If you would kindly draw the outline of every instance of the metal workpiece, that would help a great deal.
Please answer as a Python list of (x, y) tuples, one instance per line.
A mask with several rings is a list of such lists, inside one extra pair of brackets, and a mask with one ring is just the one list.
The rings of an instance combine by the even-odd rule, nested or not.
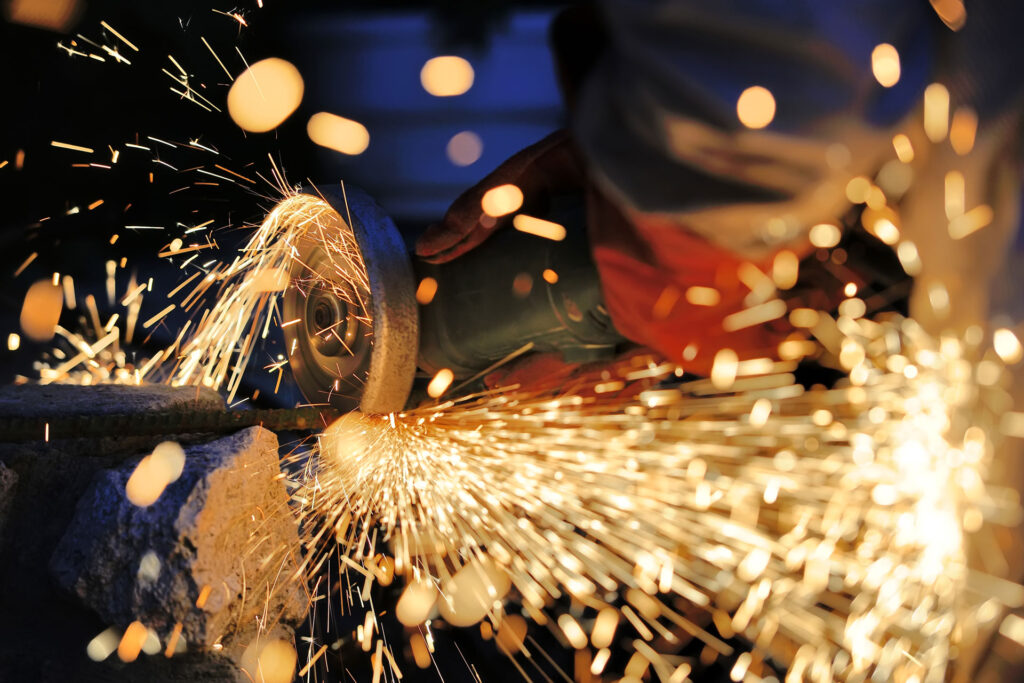
[(301, 321), (284, 329), (292, 372), (301, 390), (311, 403), (328, 405), (343, 412), (357, 408), (366, 413), (387, 413), (403, 410), (415, 376), (418, 333), (418, 317), (413, 276), (403, 239), (392, 221), (369, 196), (354, 186), (309, 187), (308, 194), (319, 196), (331, 204), (336, 224), (324, 226), (328, 230), (343, 230), (349, 224), (362, 255), (369, 292), (353, 291), (348, 299), (338, 297), (336, 292), (359, 287), (351, 283), (359, 277), (343, 278), (322, 245), (310, 241), (299, 245), (300, 253), (291, 271), (292, 280), (282, 302), (284, 319)]

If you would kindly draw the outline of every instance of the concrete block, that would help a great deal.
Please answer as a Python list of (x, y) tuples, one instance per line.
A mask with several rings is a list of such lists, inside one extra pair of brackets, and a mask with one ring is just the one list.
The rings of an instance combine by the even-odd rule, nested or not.
[(140, 460), (136, 458), (99, 473), (79, 501), (69, 527), (53, 552), (49, 567), (56, 581), (109, 624), (123, 627), (136, 619), (156, 631), (163, 642), (179, 621), (188, 646), (241, 643), (256, 633), (258, 619), (267, 627), (279, 622), (296, 624), (303, 616), (306, 598), (302, 587), (292, 579), (298, 555), (298, 528), (288, 507), (288, 495), (279, 472), (276, 435), (257, 426), (213, 442), (187, 447), (184, 469), (179, 479), (168, 485), (155, 503), (143, 508), (130, 503), (125, 494), (126, 483)]

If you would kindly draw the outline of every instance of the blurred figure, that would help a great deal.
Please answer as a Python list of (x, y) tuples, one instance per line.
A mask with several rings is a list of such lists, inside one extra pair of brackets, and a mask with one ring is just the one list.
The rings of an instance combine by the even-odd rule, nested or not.
[[(870, 206), (915, 246), (921, 262), (911, 303), (912, 314), (933, 331), (964, 328), (987, 320), (987, 285), (996, 274), (1018, 222), (1021, 79), (1013, 72), (1024, 56), (1017, 34), (1024, 15), (1021, 3), (971, 3), (966, 20), (958, 0), (892, 3), (887, 0), (827, 3), (810, 0), (731, 0), (711, 5), (690, 0), (607, 0), (567, 11), (554, 22), (553, 36), (572, 124), (511, 158), (455, 202), (441, 223), (427, 230), (416, 247), (419, 256), (442, 263), (486, 240), (496, 226), (479, 207), (482, 193), (500, 183), (514, 183), (524, 191), (526, 212), (544, 204), (545, 196), (586, 188), (590, 239), (608, 310), (622, 335), (700, 374), (707, 373), (718, 350), (731, 347), (742, 358), (771, 356), (788, 331), (784, 320), (727, 331), (721, 321), (741, 309), (750, 290), (736, 275), (745, 262), (769, 274), (776, 256), (785, 249), (803, 261), (815, 252), (807, 234), (818, 223), (837, 223), (853, 206), (846, 187), (854, 177), (871, 179)], [(878, 172), (902, 163), (899, 182), (884, 183)], [(923, 93), (931, 82), (941, 83), (925, 112)], [(974, 224), (986, 223), (973, 234), (949, 236)], [(948, 137), (951, 117), (956, 137)]]

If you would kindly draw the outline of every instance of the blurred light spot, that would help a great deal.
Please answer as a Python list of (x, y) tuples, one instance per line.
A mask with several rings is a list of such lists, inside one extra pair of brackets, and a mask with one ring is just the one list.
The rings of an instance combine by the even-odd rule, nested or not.
[(961, 215), (950, 221), (948, 228), (948, 233), (951, 238), (956, 240), (962, 239), (983, 228), (990, 224), (994, 217), (993, 210), (987, 205), (980, 205)]
[(437, 372), (428, 385), (427, 392), (430, 397), (437, 398), (441, 396), (448, 388), (454, 379), (453, 371), (447, 368), (443, 368)]
[(125, 490), (127, 499), (133, 504), (140, 507), (146, 507), (156, 502), (162, 494), (167, 485), (166, 470), (150, 455), (146, 455), (138, 464), (126, 483)]
[(738, 367), (738, 356), (734, 350), (728, 348), (717, 351), (713, 361), (710, 377), (713, 386), (717, 389), (721, 390), (729, 388), (735, 380)]
[(80, 9), (78, 0), (11, 0), (7, 7), (7, 18), (12, 23), (27, 25), (59, 32), (67, 32), (77, 17)]
[(429, 277), (425, 277), (420, 282), (415, 295), (417, 302), (421, 305), (427, 305), (432, 301), (437, 292), (438, 286), (436, 279)]
[(820, 248), (831, 248), (836, 246), (839, 242), (841, 238), (841, 230), (836, 226), (831, 224), (824, 223), (813, 226), (809, 232), (809, 238), (813, 246)]
[(363, 124), (337, 115), (325, 112), (320, 112), (313, 115), (307, 123), (307, 133), (310, 139), (317, 145), (334, 150), (347, 155), (358, 155), (364, 152), (369, 146), (370, 138), (368, 131)]
[(158, 466), (165, 475), (167, 483), (172, 483), (178, 479), (183, 471), (186, 457), (183, 449), (177, 442), (171, 441), (166, 441), (158, 444), (155, 448), (151, 456), (156, 466)]
[(542, 276), (545, 281), (550, 284), (556, 284), (558, 281), (558, 274), (554, 270), (550, 269), (546, 269), (542, 272)]
[(670, 284), (662, 290), (652, 307), (652, 317), (657, 320), (663, 320), (668, 318), (679, 299), (680, 293), (678, 288)]
[(249, 286), (256, 292), (264, 292), (268, 293), (285, 291), (290, 283), (290, 277), (287, 269), (280, 267), (271, 267), (256, 270), (249, 279)]
[(897, 199), (903, 196), (909, 189), (913, 181), (914, 170), (911, 166), (897, 159), (893, 159), (882, 166), (876, 177), (876, 181), (885, 194)]
[(816, 310), (809, 308), (796, 308), (789, 313), (789, 321), (794, 327), (801, 328), (810, 328), (815, 326), (819, 319), (819, 315)]
[(426, 669), (430, 667), (431, 663), (431, 658), (424, 639), (420, 633), (413, 633), (410, 639), (410, 645), (415, 663), (420, 669)]
[(516, 275), (513, 281), (513, 293), (518, 298), (524, 298), (528, 296), (532, 290), (533, 286), (533, 277), (528, 273), (523, 272)]
[(20, 316), (20, 325), (24, 334), (35, 342), (46, 342), (53, 338), (63, 307), (63, 293), (61, 288), (53, 284), (50, 279), (36, 281), (29, 289), (25, 296)]
[(721, 297), (718, 290), (714, 288), (701, 286), (691, 286), (686, 291), (685, 298), (689, 304), (699, 306), (715, 306), (719, 304)]
[(558, 625), (569, 642), (572, 647), (576, 649), (581, 649), (587, 646), (587, 637), (577, 621), (569, 613), (563, 613), (558, 618)]
[(140, 621), (133, 621), (126, 629), (118, 645), (117, 652), (120, 659), (125, 662), (132, 662), (136, 660), (148, 635), (148, 630)]
[(92, 660), (98, 662), (103, 661), (113, 653), (118, 647), (120, 639), (118, 635), (118, 628), (110, 627), (93, 638), (88, 644), (86, 650), (87, 656)]
[(962, 0), (930, 0), (933, 8), (936, 13), (945, 24), (951, 29), (956, 31), (963, 27), (967, 17), (965, 8)]
[(940, 143), (947, 135), (949, 123), (949, 111), (950, 99), (948, 89), (940, 83), (933, 83), (926, 88), (924, 94), (924, 128), (927, 136), (932, 143)]
[(914, 152), (912, 143), (910, 139), (907, 135), (901, 133), (893, 136), (893, 145), (898, 158), (902, 163), (909, 163), (913, 161), (914, 157)]
[(859, 288), (856, 283), (851, 281), (845, 284), (843, 291), (846, 297), (851, 297), (856, 296)]
[[(591, 664), (590, 671), (592, 675), (599, 676), (603, 671), (610, 657), (611, 653), (610, 649), (606, 648), (601, 648), (595, 655)], [(678, 680), (684, 680), (681, 676)]]
[(945, 194), (945, 211), (947, 219), (952, 220), (964, 214), (966, 198), (965, 179), (963, 173), (956, 171), (949, 171), (945, 176), (944, 184)]
[(522, 191), (515, 184), (505, 184), (490, 189), (482, 196), (481, 205), (484, 213), (495, 218), (515, 212), (521, 207), (524, 199)]
[(794, 252), (787, 250), (782, 250), (774, 257), (772, 268), (772, 278), (778, 288), (783, 290), (787, 290), (793, 287), (797, 283), (799, 272), (799, 260)]
[(959, 107), (954, 113), (949, 133), (951, 146), (957, 154), (962, 156), (970, 153), (974, 146), (978, 122), (976, 113), (970, 107)]
[(901, 72), (899, 54), (895, 47), (887, 43), (883, 43), (875, 46), (871, 56), (873, 74), (878, 82), (884, 87), (888, 88), (893, 86), (899, 81)]
[(458, 570), (446, 584), (438, 605), (441, 616), (451, 625), (461, 627), (470, 626), (478, 622), (491, 612), (495, 604), (500, 602), (511, 588), (511, 582), (506, 572), (496, 563), (488, 558), (471, 560)]
[(854, 204), (865, 203), (872, 186), (871, 182), (865, 177), (859, 176), (851, 179), (846, 185), (845, 192), (848, 201)]
[(855, 297), (847, 299), (840, 303), (838, 311), (840, 315), (855, 319), (861, 318), (866, 312), (866, 304), (862, 299)]
[(884, 243), (890, 245), (896, 244), (900, 238), (899, 230), (891, 220), (887, 218), (881, 218), (872, 223), (872, 232)]
[(146, 637), (143, 642), (141, 648), (144, 653), (148, 655), (153, 655), (159, 653), (161, 649), (161, 645), (158, 634), (151, 628), (148, 627)]
[(296, 110), (302, 100), (304, 89), (303, 79), (294, 65), (280, 58), (268, 58), (253, 64), (235, 80), (229, 91), (227, 99), (228, 111), (233, 121), (241, 128), (249, 132), (265, 132), (276, 128)]
[(480, 159), (483, 152), (483, 144), (481, 139), (476, 133), (469, 131), (464, 131), (456, 134), (447, 142), (446, 151), (448, 159), (457, 166), (463, 167), (471, 165)]
[(13, 351), (17, 350), (20, 346), (20, 336), (16, 333), (11, 333), (8, 337), (7, 345), (9, 350)]
[(770, 124), (774, 117), (776, 109), (775, 99), (769, 90), (761, 86), (753, 86), (744, 90), (738, 99), (736, 109), (739, 120), (745, 126), (752, 129), (761, 129)]
[(555, 241), (560, 241), (564, 239), (566, 235), (566, 229), (561, 224), (522, 214), (518, 214), (513, 219), (513, 226), (519, 231)]
[(995, 351), (1004, 362), (1008, 364), (1014, 364), (1019, 362), (1024, 356), (1024, 350), (1018, 337), (1010, 330), (1006, 328), (1000, 328), (995, 331), (993, 337), (993, 343)]
[(161, 569), (161, 563), (159, 558), (155, 552), (151, 550), (145, 553), (140, 561), (137, 577), (140, 581), (149, 582), (156, 581), (159, 577)]
[(472, 65), (466, 60), (457, 56), (438, 56), (427, 61), (421, 69), (420, 78), (422, 86), (429, 94), (440, 97), (447, 97), (460, 95), (466, 92), (472, 87), (474, 80), (474, 71)]
[(297, 654), (293, 645), (285, 640), (281, 639), (276, 639), (266, 643), (259, 654), (256, 678), (257, 683), (289, 683), (293, 680), (297, 658)]
[(429, 618), (438, 596), (437, 589), (430, 580), (413, 580), (405, 586), (395, 608), (395, 614), (400, 623), (408, 627), (415, 627), (420, 625)]

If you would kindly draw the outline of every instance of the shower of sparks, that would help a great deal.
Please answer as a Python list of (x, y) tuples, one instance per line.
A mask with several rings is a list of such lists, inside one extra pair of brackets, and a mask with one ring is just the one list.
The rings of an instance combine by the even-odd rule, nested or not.
[[(1023, 589), (980, 574), (966, 563), (966, 531), (978, 531), (984, 518), (1013, 515), (1007, 492), (984, 484), (994, 450), (1001, 440), (1000, 413), (1009, 400), (995, 377), (964, 359), (984, 351), (952, 337), (931, 338), (912, 320), (894, 316), (876, 321), (818, 315), (819, 360), (849, 373), (834, 388), (806, 390), (794, 382), (795, 362), (762, 362), (733, 368), (726, 387), (701, 379), (669, 386), (677, 366), (650, 359), (647, 365), (621, 364), (614, 374), (624, 383), (644, 383), (648, 388), (629, 399), (592, 391), (601, 378), (585, 377), (555, 393), (528, 392), (515, 387), (385, 416), (349, 414), (319, 436), (319, 453), (295, 486), (308, 534), (306, 569), (315, 575), (335, 551), (370, 584), (375, 574), (364, 569), (382, 545), (394, 556), (395, 572), (406, 577), (412, 619), (425, 621), (436, 602), (443, 618), (459, 626), (486, 619), (501, 631), (507, 593), (513, 591), (528, 616), (577, 648), (607, 646), (607, 629), (631, 630), (639, 657), (665, 680), (681, 680), (672, 652), (655, 651), (698, 637), (717, 655), (733, 656), (736, 634), (747, 637), (753, 653), (736, 661), (762, 673), (765, 659), (789, 668), (791, 680), (872, 676), (888, 680), (942, 680), (954, 648), (967, 647), (970, 633), (996, 619), (1000, 607), (1020, 607)], [(571, 598), (583, 611), (560, 612), (560, 598)], [(990, 350), (985, 363), (1004, 367)]]
[[(365, 311), (369, 289), (365, 268), (352, 231), (326, 200), (310, 194), (296, 194), (281, 201), (266, 217), (233, 262), (225, 266), (217, 265), (181, 303), (199, 299), (195, 292), (207, 290), (214, 282), (220, 283), (217, 298), (183, 348), (173, 380), (176, 385), (199, 384), (227, 391), (229, 401), (233, 400), (251, 356), (259, 341), (268, 336), (272, 320), (277, 319), (280, 326), (290, 321), (280, 321), (280, 296), (290, 284), (305, 291), (329, 282), (333, 293), (360, 311)], [(322, 249), (327, 256), (330, 272), (317, 272), (301, 262), (301, 255), (312, 246)], [(330, 328), (321, 333), (337, 335)]]

